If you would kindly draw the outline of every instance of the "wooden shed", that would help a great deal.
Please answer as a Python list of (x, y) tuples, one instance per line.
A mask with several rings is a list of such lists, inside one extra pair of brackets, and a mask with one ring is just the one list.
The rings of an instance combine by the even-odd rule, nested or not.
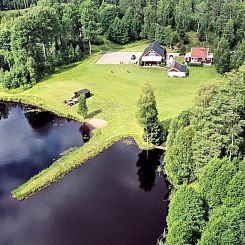
[(86, 89), (81, 89), (81, 90), (74, 92), (76, 98), (80, 97), (82, 94), (85, 95), (85, 98), (89, 98), (91, 95), (91, 94), (90, 90)]

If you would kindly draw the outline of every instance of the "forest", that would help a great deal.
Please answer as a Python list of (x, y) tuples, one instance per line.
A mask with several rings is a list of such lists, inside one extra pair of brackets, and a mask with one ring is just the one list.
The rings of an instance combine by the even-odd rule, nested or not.
[(201, 89), (195, 100), (195, 104), (193, 108), (183, 112), (171, 122), (167, 143), (167, 152), (165, 158), (164, 169), (175, 191), (172, 195), (167, 220), (168, 229), (166, 237), (159, 244), (173, 245), (174, 244), (195, 244), (204, 245), (208, 244), (223, 245), (227, 245), (244, 244), (245, 240), (244, 226), (245, 202), (244, 203), (245, 191), (244, 171), (245, 163), (244, 159), (245, 153), (245, 67), (244, 65), (236, 72), (234, 71), (226, 75), (225, 81), (220, 84), (206, 86)]
[(166, 46), (176, 46), (183, 54), (190, 49), (188, 45), (190, 39), (188, 32), (196, 32), (201, 45), (209, 47), (215, 52), (215, 63), (218, 72), (222, 74), (233, 69), (238, 69), (244, 61), (245, 51), (244, 32), (245, 28), (244, 13), (244, 2), (240, 0), (160, 0), (115, 0), (106, 1), (90, 0), (27, 0), (9, 1), (1, 0), (0, 5), (0, 82), (4, 87), (9, 89), (23, 86), (28, 88), (37, 82), (46, 74), (52, 73), (56, 67), (84, 59), (91, 54), (91, 45), (96, 44), (102, 44), (104, 37), (116, 43), (123, 44), (141, 39), (155, 40)]

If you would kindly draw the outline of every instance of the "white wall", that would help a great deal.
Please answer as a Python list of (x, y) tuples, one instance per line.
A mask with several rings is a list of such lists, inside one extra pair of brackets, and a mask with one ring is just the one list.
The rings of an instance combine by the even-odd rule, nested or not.
[(168, 72), (168, 76), (171, 77), (186, 77), (186, 73), (184, 72)]
[(152, 61), (161, 62), (162, 58), (161, 56), (144, 56), (143, 58), (142, 56), (142, 61)]

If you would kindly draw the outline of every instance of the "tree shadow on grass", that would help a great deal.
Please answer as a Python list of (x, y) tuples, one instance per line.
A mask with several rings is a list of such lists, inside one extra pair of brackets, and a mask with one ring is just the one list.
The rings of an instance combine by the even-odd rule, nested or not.
[(86, 118), (92, 118), (101, 113), (103, 111), (100, 109), (98, 110), (96, 110), (88, 114), (87, 114)]
[(52, 76), (58, 74), (71, 70), (76, 67), (81, 63), (77, 62), (75, 63), (73, 63), (61, 66), (55, 68), (55, 70), (49, 73), (44, 74), (38, 82), (39, 83), (43, 82), (49, 79), (51, 79), (54, 77)]

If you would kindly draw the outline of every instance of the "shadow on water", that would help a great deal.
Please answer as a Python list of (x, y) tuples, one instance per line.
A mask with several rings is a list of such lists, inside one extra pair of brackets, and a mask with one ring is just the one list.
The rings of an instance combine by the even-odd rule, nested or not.
[(154, 185), (155, 180), (156, 176), (156, 171), (161, 162), (163, 154), (163, 151), (158, 149), (153, 149), (155, 150), (147, 151), (145, 150), (141, 152), (138, 156), (139, 158), (136, 164), (136, 165), (139, 169), (138, 168), (137, 174), (139, 178), (140, 186), (144, 191), (151, 191)]

